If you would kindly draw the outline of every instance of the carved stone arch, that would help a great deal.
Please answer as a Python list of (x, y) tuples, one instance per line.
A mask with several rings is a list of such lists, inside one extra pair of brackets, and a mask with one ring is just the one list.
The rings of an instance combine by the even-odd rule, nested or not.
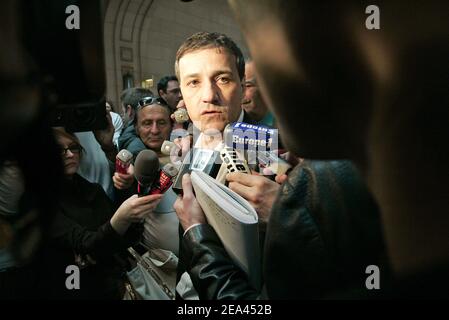
[(113, 100), (116, 111), (120, 111), (119, 105), (120, 97), (123, 87), (123, 76), (128, 70), (133, 76), (135, 86), (139, 86), (142, 79), (141, 60), (140, 52), (142, 27), (154, 0), (111, 0), (106, 3), (104, 26), (104, 38), (107, 85), (107, 96)]
[(123, 73), (128, 70), (132, 71), (135, 86), (140, 86), (142, 80), (153, 77), (154, 81), (152, 91), (157, 94), (155, 86), (157, 82), (162, 76), (174, 74), (174, 64), (176, 52), (180, 44), (190, 35), (199, 31), (216, 31), (225, 33), (233, 38), (241, 48), (244, 54), (247, 53), (243, 38), (231, 13), (226, 0), (202, 1), (183, 2), (178, 0), (103, 0), (104, 14), (104, 38), (107, 84), (107, 97), (113, 101), (116, 111), (120, 112), (119, 98), (123, 88)]

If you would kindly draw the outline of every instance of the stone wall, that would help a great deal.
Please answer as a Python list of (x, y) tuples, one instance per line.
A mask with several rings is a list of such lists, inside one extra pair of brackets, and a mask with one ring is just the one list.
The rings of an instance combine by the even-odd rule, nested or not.
[(174, 74), (174, 61), (176, 52), (179, 46), (187, 37), (196, 32), (201, 31), (221, 32), (230, 36), (239, 46), (246, 56), (248, 52), (242, 36), (239, 29), (236, 25), (226, 0), (195, 0), (191, 2), (183, 2), (179, 0), (111, 0), (102, 2), (105, 11), (104, 26), (104, 38), (107, 82), (107, 96), (114, 104), (116, 112), (118, 111), (120, 93), (123, 89), (123, 75), (127, 73), (133, 76), (135, 86), (139, 86), (144, 79), (153, 78), (153, 86), (151, 90), (156, 94), (156, 85), (160, 78), (166, 75)]

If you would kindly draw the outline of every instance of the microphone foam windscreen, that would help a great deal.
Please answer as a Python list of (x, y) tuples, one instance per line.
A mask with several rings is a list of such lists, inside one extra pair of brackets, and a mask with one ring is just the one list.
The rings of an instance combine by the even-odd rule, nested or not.
[(125, 149), (122, 149), (117, 155), (116, 157), (120, 160), (125, 163), (129, 163), (132, 159), (133, 157), (132, 153)]
[(159, 161), (157, 155), (154, 151), (148, 149), (146, 150), (142, 150), (137, 156), (135, 162), (135, 177), (138, 182), (144, 185), (152, 184), (154, 180), (158, 177), (159, 173)]

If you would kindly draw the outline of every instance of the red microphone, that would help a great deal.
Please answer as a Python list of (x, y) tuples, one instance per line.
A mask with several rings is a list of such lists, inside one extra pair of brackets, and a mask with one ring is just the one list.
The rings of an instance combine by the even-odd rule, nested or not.
[(125, 149), (123, 149), (117, 154), (115, 164), (115, 171), (122, 174), (127, 174), (127, 171), (130, 165), (133, 158), (133, 157), (132, 153)]
[(167, 191), (173, 183), (174, 179), (177, 175), (178, 174), (178, 170), (175, 166), (170, 163), (167, 163), (160, 171), (159, 179), (155, 181), (149, 193), (150, 194), (161, 194)]

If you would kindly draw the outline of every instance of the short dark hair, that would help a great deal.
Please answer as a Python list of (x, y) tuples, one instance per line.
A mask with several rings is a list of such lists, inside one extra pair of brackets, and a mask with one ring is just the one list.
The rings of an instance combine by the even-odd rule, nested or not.
[(159, 95), (160, 90), (161, 90), (165, 93), (167, 93), (167, 88), (169, 80), (170, 81), (174, 81), (178, 82), (178, 78), (174, 75), (169, 75), (171, 76), (165, 76), (159, 80), (158, 84), (157, 85), (157, 91)]
[(146, 97), (150, 97), (149, 96), (153, 97), (154, 95), (152, 91), (148, 89), (144, 88), (136, 87), (132, 87), (134, 88), (129, 88), (124, 90), (121, 95), (120, 98), (124, 106), (130, 105), (133, 109), (135, 112), (137, 108), (138, 107), (139, 101)]
[(236, 57), (236, 65), (239, 75), (241, 81), (244, 77), (245, 73), (245, 62), (244, 57), (239, 47), (235, 43), (232, 39), (224, 34), (213, 32), (198, 32), (189, 37), (180, 47), (177, 52), (176, 56), (175, 65), (175, 72), (179, 79), (179, 60), (187, 53), (195, 51), (200, 49), (215, 48), (223, 48), (227, 50)]

